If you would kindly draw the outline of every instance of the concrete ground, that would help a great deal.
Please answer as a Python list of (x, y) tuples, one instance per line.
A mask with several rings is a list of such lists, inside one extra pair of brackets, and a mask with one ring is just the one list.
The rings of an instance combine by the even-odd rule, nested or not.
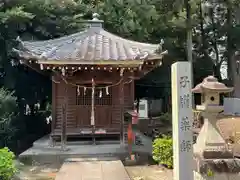
[[(125, 168), (131, 179), (132, 180), (173, 180), (172, 174), (172, 170), (170, 170), (154, 165), (143, 165), (139, 166), (125, 166)], [(18, 176), (15, 180), (54, 180), (61, 166), (56, 164), (40, 165), (24, 166), (22, 163), (17, 166), (21, 168), (20, 169)]]
[[(88, 157), (95, 158), (114, 158), (125, 159), (128, 153), (127, 149), (127, 145), (122, 145), (118, 142), (106, 143), (102, 142), (97, 145), (93, 145), (74, 142), (67, 145), (69, 151), (62, 151), (59, 143), (55, 148), (50, 148), (48, 145), (49, 141), (48, 137), (43, 137), (43, 138), (35, 142), (31, 148), (19, 155), (19, 160), (22, 162), (18, 162), (19, 170), (18, 179), (25, 180), (51, 180), (55, 179), (57, 173), (62, 165), (63, 162), (70, 158), (84, 158)], [(126, 169), (132, 180), (172, 180), (171, 171), (161, 168), (158, 166), (149, 166), (148, 164), (152, 151), (152, 140), (139, 132), (137, 132), (137, 136), (141, 138), (142, 145), (135, 145), (132, 150), (139, 155), (138, 159), (137, 164), (143, 164), (140, 166), (125, 166)]]
[[(72, 142), (67, 144), (67, 150), (65, 151), (61, 150), (60, 142), (54, 147), (49, 147), (49, 140), (48, 135), (34, 142), (33, 146), (21, 154), (19, 156), (19, 160), (25, 163), (29, 163), (36, 162), (40, 164), (58, 163), (62, 163), (66, 159), (70, 158), (89, 157), (119, 157), (122, 161), (128, 155), (128, 151), (127, 144), (122, 145), (119, 141), (111, 142), (97, 142), (97, 145), (92, 145), (88, 143), (78, 142)], [(137, 136), (141, 139), (142, 145), (133, 145), (133, 151), (139, 154), (144, 154), (147, 156), (151, 156), (152, 150), (152, 143), (151, 139), (145, 136), (139, 132), (137, 132)]]
[(133, 166), (125, 167), (128, 173), (132, 180), (173, 180), (173, 177), (172, 170), (169, 170), (165, 168), (160, 167), (160, 166), (155, 165), (149, 166), (146, 165), (142, 166)]

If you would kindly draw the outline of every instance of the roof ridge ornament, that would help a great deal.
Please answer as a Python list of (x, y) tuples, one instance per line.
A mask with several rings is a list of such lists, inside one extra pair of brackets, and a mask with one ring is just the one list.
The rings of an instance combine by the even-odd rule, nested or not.
[(161, 39), (160, 43), (159, 43), (157, 48), (154, 52), (154, 53), (161, 54), (163, 51), (162, 47), (164, 43), (164, 41), (165, 40)]
[(92, 20), (90, 20), (86, 21), (90, 24), (90, 27), (95, 27), (102, 28), (103, 26), (104, 21), (99, 19), (100, 15), (97, 13), (93, 13), (92, 16)]
[(91, 19), (96, 21), (99, 20), (100, 15), (97, 13), (93, 13), (92, 16), (93, 19)]

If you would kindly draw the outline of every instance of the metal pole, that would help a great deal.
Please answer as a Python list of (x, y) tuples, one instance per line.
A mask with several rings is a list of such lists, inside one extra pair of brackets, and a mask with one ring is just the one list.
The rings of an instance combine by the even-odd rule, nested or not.
[(91, 111), (91, 124), (92, 128), (93, 140), (93, 144), (96, 144), (95, 135), (95, 110), (94, 108), (95, 104), (95, 100), (94, 102), (95, 98), (95, 83), (93, 77), (92, 80), (92, 96)]

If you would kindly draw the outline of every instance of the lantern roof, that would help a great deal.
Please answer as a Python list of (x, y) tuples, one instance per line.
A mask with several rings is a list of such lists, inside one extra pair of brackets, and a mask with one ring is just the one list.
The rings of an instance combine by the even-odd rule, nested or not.
[(143, 43), (122, 38), (107, 31), (103, 29), (102, 25), (103, 21), (98, 19), (98, 14), (94, 13), (92, 20), (88, 21), (89, 27), (84, 30), (80, 32), (55, 39), (48, 40), (42, 41), (22, 41), (18, 38), (20, 45), (18, 49), (14, 49), (18, 54), (21, 58), (29, 60), (34, 60), (40, 64), (97, 64), (100, 62), (106, 62), (123, 63), (123, 61), (131, 64), (131, 62), (138, 63), (148, 60), (162, 59), (163, 54), (168, 52), (162, 52), (162, 43), (156, 44)]
[(205, 78), (204, 78), (202, 82), (202, 83), (199, 84), (195, 86), (192, 90), (193, 93), (203, 93), (205, 91), (210, 91), (214, 92), (225, 93), (233, 91), (233, 88), (232, 87), (228, 87), (224, 84), (217, 81), (219, 80), (213, 76), (209, 76)]

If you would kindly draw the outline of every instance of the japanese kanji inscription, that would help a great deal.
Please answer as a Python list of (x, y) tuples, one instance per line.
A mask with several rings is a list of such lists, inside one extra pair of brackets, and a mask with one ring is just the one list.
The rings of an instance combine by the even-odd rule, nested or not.
[(192, 137), (193, 139), (192, 128), (192, 101), (191, 84), (192, 86), (191, 79), (191, 64), (188, 62), (177, 62), (172, 65), (172, 102), (173, 132), (173, 136), (174, 142), (173, 140), (174, 162), (174, 180), (193, 180), (193, 152), (192, 148), (193, 142)]

